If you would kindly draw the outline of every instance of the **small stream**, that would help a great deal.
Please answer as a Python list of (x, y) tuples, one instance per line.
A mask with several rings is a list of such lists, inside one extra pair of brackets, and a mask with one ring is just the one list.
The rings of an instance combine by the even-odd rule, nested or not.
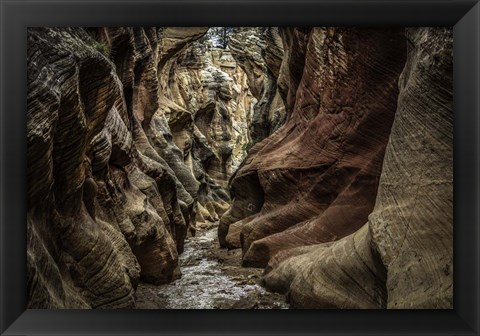
[(258, 284), (263, 269), (241, 267), (241, 253), (240, 249), (229, 251), (219, 248), (217, 237), (217, 228), (215, 227), (199, 233), (194, 237), (187, 238), (184, 252), (180, 257), (181, 270), (182, 274), (181, 278), (165, 285), (157, 286), (144, 283), (140, 283), (137, 289), (136, 296), (137, 308), (142, 309), (279, 309), (286, 309), (288, 306), (283, 295), (268, 292)]

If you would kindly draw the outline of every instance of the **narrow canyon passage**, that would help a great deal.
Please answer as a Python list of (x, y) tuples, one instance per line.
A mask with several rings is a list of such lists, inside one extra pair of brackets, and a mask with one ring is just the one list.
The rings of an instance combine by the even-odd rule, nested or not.
[[(213, 27), (199, 40), (190, 43), (171, 66), (164, 96), (170, 101), (194, 112), (194, 126), (197, 132), (193, 138), (189, 135), (190, 124), (183, 121), (176, 121), (179, 108), (172, 104), (167, 105), (173, 121), (170, 125), (175, 145), (184, 151), (184, 163), (187, 167), (200, 163), (208, 182), (199, 188), (195, 230), (195, 237), (187, 233), (184, 250), (179, 256), (179, 269), (171, 283), (156, 286), (141, 281), (135, 295), (136, 308), (179, 308), (248, 309), (287, 308), (285, 296), (266, 291), (260, 284), (263, 268), (242, 268), (242, 253), (240, 249), (228, 250), (221, 247), (218, 238), (219, 220), (227, 208), (216, 206), (217, 195), (229, 193), (227, 180), (234, 176), (248, 154), (248, 149), (278, 128), (283, 122), (285, 111), (276, 91), (276, 78), (268, 72), (262, 49), (266, 42), (259, 38), (260, 29), (234, 29), (223, 27)], [(279, 48), (274, 55), (278, 67), (281, 54), (279, 34), (273, 44)], [(204, 151), (195, 150), (201, 144), (211, 151), (206, 158)], [(246, 205), (244, 211), (253, 211), (252, 205)], [(230, 205), (231, 200), (222, 199)], [(200, 180), (193, 169), (193, 175)], [(259, 189), (250, 191), (256, 193)]]
[(347, 309), (452, 308), (453, 304), (453, 29), (445, 27), (375, 29), (350, 27), (135, 27), (46, 28), (28, 28), (27, 163), (28, 192), (27, 237), (28, 308), (138, 309), (193, 308), (221, 309), (324, 308)]
[[(237, 55), (232, 54), (223, 35), (227, 33), (227, 28), (211, 28), (204, 36), (187, 44), (182, 52), (165, 66), (168, 70), (159, 78), (162, 89), (161, 108), (168, 117), (168, 128), (162, 131), (171, 131), (171, 145), (173, 155), (178, 152), (177, 158), (171, 154), (170, 161), (174, 162), (174, 170), (184, 170), (179, 176), (180, 182), (195, 200), (194, 222), (189, 224), (189, 230), (183, 243), (183, 251), (179, 251), (178, 265), (172, 276), (172, 282), (165, 284), (150, 284), (141, 280), (136, 290), (135, 301), (137, 308), (171, 308), (175, 309), (192, 308), (280, 308), (285, 306), (285, 299), (282, 295), (269, 293), (259, 285), (262, 268), (241, 268), (241, 250), (228, 251), (220, 248), (217, 235), (219, 220), (230, 204), (228, 181), (247, 155), (247, 149), (252, 143), (250, 131), (255, 108), (259, 98), (253, 94), (250, 85), (251, 74), (246, 73), (247, 68), (239, 66), (236, 61)], [(156, 136), (160, 129), (153, 130), (152, 135)], [(245, 48), (242, 40), (240, 47)]]

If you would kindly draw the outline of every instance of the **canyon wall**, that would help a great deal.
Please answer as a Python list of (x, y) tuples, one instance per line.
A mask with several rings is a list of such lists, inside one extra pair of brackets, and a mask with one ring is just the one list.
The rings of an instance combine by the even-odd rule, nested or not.
[(388, 144), (375, 205), (367, 223), (357, 232), (336, 242), (310, 246), (280, 253), (271, 261), (270, 272), (265, 279), (267, 286), (282, 291), (287, 291), (292, 305), (304, 308), (318, 307), (341, 308), (453, 308), (453, 90), (452, 68), (453, 34), (450, 28), (416, 28), (406, 30), (408, 50), (406, 64), (399, 80), (400, 90), (395, 120)]
[(231, 248), (242, 247), (244, 266), (266, 267), (263, 281), (267, 288), (287, 294), (293, 308), (453, 308), (453, 166), (452, 61), (453, 39), (452, 30), (447, 28), (422, 28), (383, 30), (347, 28), (287, 28), (280, 31), (283, 40), (284, 58), (277, 81), (286, 110), (286, 124), (251, 148), (244, 164), (231, 181), (232, 206), (221, 219), (219, 233), (222, 245)]
[(286, 116), (285, 107), (280, 95), (280, 88), (277, 84), (277, 80), (282, 63), (283, 57), (283, 43), (280, 36), (278, 27), (247, 27), (245, 28), (234, 28), (229, 40), (229, 48), (234, 58), (247, 75), (248, 80), (248, 84), (257, 101), (254, 107), (254, 111), (250, 127), (250, 133), (251, 139), (248, 148), (272, 134), (277, 129), (285, 122)]
[(205, 37), (208, 28), (28, 28), (27, 164), (28, 192), (27, 234), (28, 308), (134, 308), (134, 293), (139, 281), (164, 285), (182, 274), (177, 264), (186, 236), (219, 221), (218, 236), (221, 247), (242, 249), (242, 265), (265, 268), (263, 283), (271, 290), (286, 293), (293, 308), (453, 308), (453, 195), (452, 28), (369, 29), (359, 28), (233, 28), (228, 49), (215, 48)]
[(229, 197), (226, 191), (228, 180), (244, 159), (250, 138), (249, 129), (256, 100), (249, 89), (247, 75), (236, 63), (228, 49), (213, 48), (209, 41), (203, 38), (202, 41), (192, 43), (177, 57), (167, 62), (159, 74), (160, 109), (153, 119), (151, 133), (151, 143), (156, 143), (158, 136), (167, 130), (171, 135), (171, 148), (163, 149), (163, 145), (159, 144), (161, 155), (176, 173), (183, 185), (192, 186), (196, 195), (196, 216), (191, 224), (217, 221), (229, 206)]
[(255, 99), (248, 88), (246, 74), (235, 63), (229, 52), (193, 43), (205, 34), (207, 28), (36, 28), (28, 30), (28, 107), (27, 116), (28, 198), (27, 231), (28, 308), (126, 308), (135, 306), (133, 294), (140, 279), (156, 284), (166, 283), (179, 276), (178, 261), (188, 229), (194, 235), (197, 222), (214, 222), (228, 207), (229, 197), (224, 188), (229, 176), (243, 160), (244, 150), (249, 140), (248, 125), (251, 119)]
[(373, 207), (385, 149), (395, 114), (398, 92), (397, 81), (405, 63), (406, 45), (401, 30), (333, 29), (314, 28), (285, 30), (281, 32), (285, 43), (285, 64), (281, 69), (278, 81), (285, 84), (281, 91), (288, 117), (286, 123), (272, 135), (255, 145), (251, 150), (243, 166), (236, 174), (231, 184), (233, 205), (220, 222), (220, 234), (229, 233), (219, 240), (230, 248), (243, 247), (243, 265), (265, 267), (272, 256), (284, 249), (334, 240), (354, 232), (364, 224)]

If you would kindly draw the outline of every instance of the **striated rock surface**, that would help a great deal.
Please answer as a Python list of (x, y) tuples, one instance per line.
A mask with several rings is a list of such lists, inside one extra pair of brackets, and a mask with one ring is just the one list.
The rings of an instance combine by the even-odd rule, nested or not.
[(135, 308), (135, 291), (140, 280), (159, 286), (182, 275), (178, 261), (187, 235), (219, 223), (218, 238), (221, 247), (241, 248), (243, 266), (265, 267), (263, 283), (272, 290), (286, 294), (293, 308), (453, 308), (453, 199), (452, 28), (371, 29), (357, 28), (234, 28), (227, 49), (214, 48), (205, 35), (207, 27), (159, 28), (125, 28), (28, 28), (27, 158), (28, 162), (27, 262), (28, 308)]
[(184, 185), (188, 186), (188, 191), (196, 200), (196, 216), (192, 222), (192, 231), (195, 223), (215, 222), (228, 209), (230, 199), (225, 190), (229, 178), (244, 159), (247, 145), (250, 141), (249, 128), (256, 100), (249, 88), (246, 74), (237, 64), (228, 50), (213, 48), (207, 39), (192, 44), (173, 61), (167, 62), (160, 75), (161, 94), (160, 101), (161, 106), (154, 118), (154, 124), (157, 129), (152, 130), (152, 135), (164, 134), (166, 129), (171, 130), (165, 141), (171, 143), (171, 148), (160, 145), (169, 164), (175, 171), (182, 171), (181, 175), (177, 174)]
[[(453, 39), (452, 28), (413, 28), (406, 31), (408, 49), (406, 63), (399, 80), (399, 94), (396, 115), (387, 148), (374, 209), (365, 225), (354, 233), (338, 241), (284, 250), (274, 256), (270, 261), (264, 281), (266, 286), (277, 291), (286, 292), (293, 307), (312, 308), (453, 308), (453, 164), (452, 61)], [(299, 231), (291, 231), (293, 240), (297, 239)]]
[(167, 283), (178, 275), (178, 254), (182, 252), (188, 228), (194, 233), (197, 220), (214, 222), (228, 207), (229, 197), (223, 189), (230, 175), (243, 160), (245, 147), (249, 140), (248, 128), (255, 101), (248, 88), (246, 76), (227, 51), (209, 50), (194, 42), (205, 34), (208, 28), (36, 28), (28, 31), (28, 308), (123, 308), (134, 307), (133, 293), (140, 279), (155, 284)]
[(247, 28), (235, 28), (230, 38), (229, 47), (234, 58), (247, 75), (248, 84), (252, 93), (258, 101), (254, 106), (254, 110), (250, 127), (250, 133), (251, 139), (249, 147), (269, 136), (285, 122), (286, 116), (285, 106), (277, 86), (277, 79), (279, 75), (283, 57), (283, 44), (278, 27), (249, 27)]
[(293, 29), (282, 32), (286, 41), (285, 56), (290, 63), (282, 67), (280, 77), (289, 79), (285, 92), (286, 110), (292, 110), (286, 123), (271, 136), (256, 144), (250, 151), (244, 164), (231, 182), (232, 206), (222, 219), (219, 228), (220, 242), (229, 247), (243, 247), (243, 265), (265, 267), (272, 256), (284, 249), (336, 240), (354, 232), (364, 224), (373, 207), (385, 149), (397, 106), (398, 79), (405, 62), (405, 41), (401, 30), (332, 29), (314, 28), (310, 29)]

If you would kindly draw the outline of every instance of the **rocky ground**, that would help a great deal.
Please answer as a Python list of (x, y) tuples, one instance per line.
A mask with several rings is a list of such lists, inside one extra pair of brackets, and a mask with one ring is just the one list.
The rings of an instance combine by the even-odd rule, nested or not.
[(141, 282), (138, 286), (136, 293), (136, 306), (140, 309), (160, 309), (164, 308), (175, 309), (284, 309), (288, 307), (284, 296), (266, 291), (259, 283), (263, 268), (241, 268), (241, 249), (234, 250), (220, 249), (217, 236), (217, 226), (204, 228), (194, 237), (188, 237), (185, 246), (185, 251), (180, 257), (182, 276), (173, 282), (165, 285), (157, 286)]

